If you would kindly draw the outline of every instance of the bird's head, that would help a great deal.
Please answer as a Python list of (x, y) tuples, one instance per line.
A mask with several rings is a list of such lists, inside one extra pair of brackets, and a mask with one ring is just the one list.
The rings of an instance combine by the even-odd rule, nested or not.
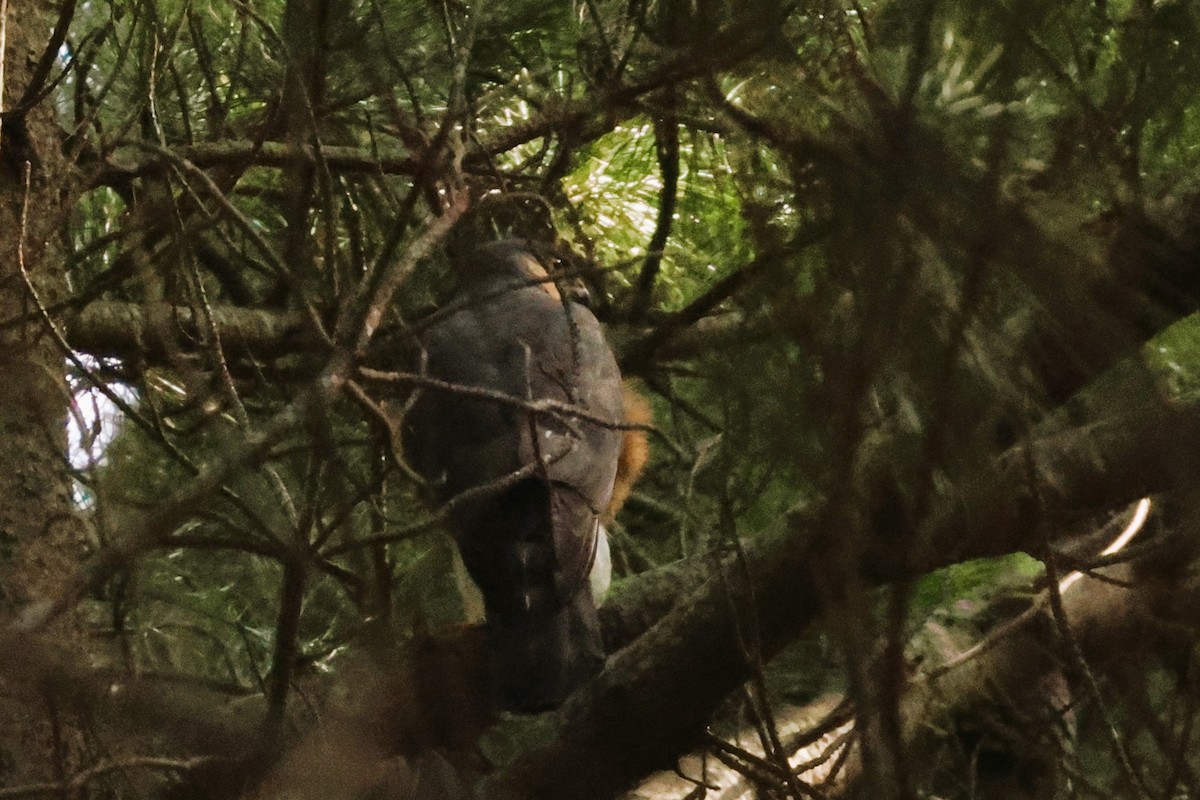
[(469, 286), (493, 285), (499, 280), (536, 286), (557, 300), (566, 299), (586, 305), (589, 298), (587, 287), (578, 276), (562, 275), (562, 263), (551, 246), (520, 239), (508, 239), (489, 243), (476, 248), (461, 264), (461, 274)]

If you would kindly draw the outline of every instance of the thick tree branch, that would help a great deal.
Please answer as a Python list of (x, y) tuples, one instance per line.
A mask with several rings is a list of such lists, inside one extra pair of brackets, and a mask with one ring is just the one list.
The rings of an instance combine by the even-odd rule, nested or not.
[[(1188, 544), (1179, 552), (1179, 536), (1171, 539), (1172, 554), (1156, 558), (1152, 549), (1148, 557), (1133, 563), (1107, 567), (1083, 579), (1062, 594), (1062, 609), (1070, 631), (1058, 629), (1050, 611), (1049, 590), (1041, 592), (1030, 609), (992, 634), (1003, 638), (998, 644), (970, 651), (943, 668), (936, 664), (909, 682), (899, 706), (903, 751), (929, 753), (943, 743), (947, 729), (953, 731), (970, 714), (1005, 704), (1038, 703), (1049, 705), (1053, 699), (1045, 694), (1047, 678), (1064, 672), (1077, 688), (1085, 681), (1060, 655), (1065, 637), (1073, 638), (1090, 667), (1101, 673), (1114, 666), (1127, 665), (1134, 654), (1154, 652), (1158, 648), (1191, 641), (1200, 622), (1200, 583), (1179, 579), (1197, 553), (1195, 496), (1178, 533)], [(861, 797), (863, 773), (859, 750), (851, 753), (845, 774), (839, 784), (836, 797)], [(1016, 711), (1018, 718), (1035, 719), (1048, 714), (1027, 707)], [(914, 766), (918, 774), (927, 773), (937, 761), (930, 759)], [(1065, 698), (1058, 698), (1057, 714), (1071, 713)], [(1014, 758), (1034, 756), (1032, 739), (1029, 752), (1014, 752)], [(1081, 688), (1076, 699), (1078, 703), (1087, 692)]]
[[(744, 650), (744, 633), (751, 617), (756, 621), (763, 655), (767, 659), (814, 621), (823, 609), (813, 571), (820, 571), (832, 537), (842, 535), (845, 510), (820, 502), (792, 512), (745, 547), (745, 571), (732, 556), (724, 558), (712, 576), (642, 637), (612, 658), (603, 673), (563, 707), (557, 739), (531, 752), (491, 781), (488, 796), (607, 798), (639, 776), (666, 766), (697, 742), (716, 704), (751, 674)], [(1149, 492), (1176, 489), (1198, 473), (1195, 454), (1200, 446), (1200, 416), (1195, 409), (1168, 406), (1092, 427), (1086, 434), (1060, 435), (1038, 444), (1034, 461), (1017, 451), (963, 485), (966, 489), (938, 499), (922, 530), (909, 532), (920, 545), (905, 559), (896, 559), (895, 543), (879, 542), (868, 551), (862, 571), (873, 584), (888, 578), (909, 578), (968, 559), (1017, 551), (1035, 545), (1043, 526), (1053, 525), (1061, 513), (1091, 514)]]
[(246, 696), (180, 682), (126, 674), (109, 669), (97, 669), (75, 654), (41, 636), (5, 628), (0, 633), (0, 649), (5, 655), (0, 661), (0, 674), (15, 685), (31, 688), (30, 702), (35, 704), (34, 690), (39, 691), (88, 718), (142, 733), (155, 730), (170, 730), (176, 745), (207, 755), (230, 758), (252, 751), (260, 737), (259, 721), (263, 704), (260, 696)]
[[(204, 337), (203, 322), (191, 307), (137, 304), (111, 301), (97, 301), (89, 304), (67, 322), (67, 339), (74, 349), (100, 357), (151, 357), (163, 353), (168, 343), (201, 341)], [(305, 351), (316, 344), (316, 336), (305, 333), (305, 316), (299, 313), (220, 306), (212, 308), (213, 321), (221, 337), (222, 345), (231, 352), (248, 351), (262, 358)]]

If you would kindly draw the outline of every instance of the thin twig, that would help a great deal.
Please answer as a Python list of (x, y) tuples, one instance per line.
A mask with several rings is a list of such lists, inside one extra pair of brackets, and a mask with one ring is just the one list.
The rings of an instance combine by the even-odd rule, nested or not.
[(365, 352), (396, 292), (411, 274), (420, 260), (426, 257), (458, 221), (469, 205), (469, 192), (465, 189), (453, 191), (443, 214), (429, 221), (425, 231), (411, 244), (405, 254), (384, 271), (372, 296), (354, 342), (353, 353), (360, 358)]
[(1128, 749), (1117, 728), (1116, 718), (1102, 693), (1098, 682), (1086, 659), (1079, 641), (1068, 619), (1063, 605), (1057, 568), (1053, 554), (1047, 554), (1043, 560), (1049, 582), (1048, 597), (1053, 619), (1065, 644), (1070, 664), (1083, 675), (1084, 682), (1096, 703), (1100, 716), (1104, 723), (1117, 763), (1139, 795), (1148, 799), (1153, 797), (1143, 778), (1133, 765)]
[(486, 388), (449, 382), (419, 374), (395, 371), (383, 371), (360, 366), (358, 373), (367, 380), (415, 388), (430, 389), (487, 400), (535, 414), (543, 414), (566, 420), (579, 419), (612, 430), (638, 430), (653, 433), (657, 432), (653, 426), (642, 424), (633, 424), (606, 419), (580, 406), (550, 398), (529, 399)]

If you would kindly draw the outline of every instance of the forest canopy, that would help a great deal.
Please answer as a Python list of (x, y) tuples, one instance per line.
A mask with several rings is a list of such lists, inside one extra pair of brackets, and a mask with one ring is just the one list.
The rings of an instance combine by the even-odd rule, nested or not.
[[(1182, 0), (969, 3), (958, 0), (492, 0), (0, 0), (0, 634), (0, 797), (827, 798), (1193, 797), (1200, 793), (1197, 558), (1200, 551), (1200, 95), (1200, 5)], [(490, 703), (480, 600), (446, 531), (452, 503), (438, 505), (402, 450), (397, 423), (424, 385), (416, 342), (449, 311), (474, 247), (509, 237), (528, 241), (586, 290), (626, 379), (651, 407), (649, 466), (609, 530), (615, 587), (599, 611), (608, 663), (559, 709), (538, 715), (497, 714)]]

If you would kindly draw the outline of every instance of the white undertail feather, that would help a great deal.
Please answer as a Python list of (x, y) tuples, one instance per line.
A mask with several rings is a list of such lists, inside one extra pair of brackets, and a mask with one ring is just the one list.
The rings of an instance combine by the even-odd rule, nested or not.
[(603, 525), (598, 525), (596, 550), (589, 574), (589, 580), (594, 601), (598, 605), (602, 603), (610, 588), (612, 575), (612, 565), (610, 548), (607, 531)]

